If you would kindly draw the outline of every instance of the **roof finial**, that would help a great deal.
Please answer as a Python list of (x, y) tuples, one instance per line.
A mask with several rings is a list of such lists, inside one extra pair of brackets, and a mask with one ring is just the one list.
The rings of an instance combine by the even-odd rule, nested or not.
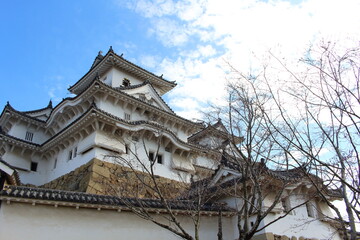
[(114, 52), (112, 46), (110, 46), (109, 52)]
[(163, 74), (161, 74), (160, 78), (163, 78)]
[(98, 53), (98, 56), (102, 56), (103, 51), (102, 53), (101, 49)]
[(123, 53), (121, 53), (120, 57), (123, 57)]
[(48, 108), (53, 108), (52, 103), (52, 101), (51, 98), (47, 107)]

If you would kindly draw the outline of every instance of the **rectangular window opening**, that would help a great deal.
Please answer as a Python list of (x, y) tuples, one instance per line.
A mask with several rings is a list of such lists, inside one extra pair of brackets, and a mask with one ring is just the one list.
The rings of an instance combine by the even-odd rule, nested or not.
[(282, 204), (284, 211), (285, 212), (290, 214), (288, 215), (292, 215), (293, 214), (292, 211), (290, 211), (291, 208), (290, 201), (289, 197), (284, 198), (282, 200)]
[(162, 164), (163, 164), (163, 159), (162, 155), (158, 154), (157, 159), (157, 163)]
[(25, 140), (30, 141), (30, 143), (33, 139), (33, 137), (34, 133), (27, 131), (25, 136)]
[(71, 160), (73, 155), (72, 150), (70, 150), (68, 156), (68, 160)]
[(312, 217), (313, 218), (315, 217), (314, 212), (314, 210), (312, 204), (309, 202), (307, 202), (306, 205), (307, 213), (308, 217)]
[(73, 151), (73, 157), (74, 159), (77, 155), (77, 146), (76, 146)]
[(129, 154), (129, 145), (127, 144), (125, 144), (125, 154)]
[(55, 158), (54, 163), (53, 169), (55, 169), (57, 166), (57, 158)]
[(38, 163), (36, 162), (31, 162), (30, 170), (34, 172), (36, 172), (37, 171)]
[(126, 87), (130, 86), (130, 80), (126, 78), (124, 78), (122, 84), (125, 88)]
[(130, 120), (131, 119), (131, 115), (128, 113), (124, 113), (124, 119), (126, 120)]
[(149, 161), (154, 161), (154, 153), (153, 152), (149, 152)]
[(133, 141), (138, 142), (139, 140), (140, 139), (136, 136), (133, 136), (132, 139)]

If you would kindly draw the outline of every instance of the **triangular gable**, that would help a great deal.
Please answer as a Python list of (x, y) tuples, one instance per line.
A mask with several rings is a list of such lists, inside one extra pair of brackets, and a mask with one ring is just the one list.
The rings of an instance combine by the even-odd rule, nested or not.
[(136, 86), (132, 86), (128, 88), (123, 88), (120, 90), (143, 101), (151, 104), (165, 111), (173, 113), (172, 109), (168, 106), (156, 91), (152, 85), (148, 82), (147, 83)]
[(203, 146), (212, 149), (222, 149), (226, 148), (235, 149), (232, 143), (234, 140), (234, 144), (239, 144), (243, 139), (242, 137), (238, 137), (230, 135), (226, 128), (223, 124), (220, 119), (214, 124), (210, 124), (205, 128), (191, 136), (188, 139), (189, 142)]
[(237, 178), (241, 177), (241, 174), (237, 171), (228, 167), (224, 166), (225, 165), (220, 165), (218, 169), (216, 171), (212, 178), (209, 185), (210, 187), (224, 183), (234, 179)]
[(130, 62), (124, 58), (123, 59), (123, 54), (119, 55), (116, 54), (111, 47), (104, 57), (101, 54), (97, 56), (88, 72), (84, 76), (68, 89), (72, 94), (78, 94), (82, 92), (91, 82), (96, 76), (102, 76), (112, 68), (114, 67), (144, 81), (149, 81), (160, 89), (162, 95), (169, 91), (176, 86), (175, 81), (169, 81), (165, 79), (161, 76), (158, 76), (150, 72), (135, 64)]

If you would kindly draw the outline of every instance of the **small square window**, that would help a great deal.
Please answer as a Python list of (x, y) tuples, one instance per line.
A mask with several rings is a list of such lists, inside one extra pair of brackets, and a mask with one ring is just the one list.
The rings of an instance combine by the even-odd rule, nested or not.
[(36, 162), (31, 162), (30, 170), (34, 172), (36, 172), (37, 171), (38, 163)]
[(30, 141), (34, 140), (33, 139), (33, 137), (34, 133), (27, 131), (25, 136), (25, 140)]
[(122, 84), (125, 88), (126, 87), (130, 86), (130, 80), (126, 78), (124, 78)]
[(131, 119), (131, 115), (128, 113), (124, 113), (124, 116), (125, 120), (130, 120)]

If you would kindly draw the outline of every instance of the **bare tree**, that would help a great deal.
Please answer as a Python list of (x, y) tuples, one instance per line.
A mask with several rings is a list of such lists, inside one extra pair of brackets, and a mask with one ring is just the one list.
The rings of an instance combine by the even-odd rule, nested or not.
[[(222, 240), (222, 210), (229, 210), (222, 204), (217, 204), (210, 201), (210, 197), (204, 193), (207, 187), (201, 182), (197, 182), (197, 187), (191, 191), (191, 198), (185, 194), (181, 196), (181, 192), (188, 192), (190, 188), (190, 183), (179, 175), (179, 181), (171, 180), (171, 184), (163, 182), (164, 178), (159, 177), (156, 173), (156, 168), (157, 162), (161, 156), (159, 151), (161, 146), (164, 146), (162, 131), (160, 131), (136, 133), (136, 141), (133, 136), (125, 140), (123, 136), (118, 137), (119, 144), (126, 145), (127, 154), (117, 154), (107, 156), (115, 160), (115, 162), (130, 169), (131, 173), (137, 181), (136, 185), (146, 192), (152, 193), (147, 197), (158, 203), (164, 210), (159, 214), (154, 214), (153, 210), (144, 203), (142, 196), (132, 190), (126, 192), (117, 185), (110, 186), (113, 193), (121, 197), (125, 196), (131, 196), (128, 201), (124, 201), (128, 208), (139, 217), (152, 222), (156, 225), (167, 230), (184, 239), (192, 240), (196, 240), (200, 239), (200, 226), (204, 211), (212, 211), (214, 215), (218, 214), (218, 239)], [(192, 220), (194, 233), (190, 233), (183, 225), (180, 216), (184, 216)], [(155, 140), (156, 151), (149, 151), (149, 143), (147, 139), (151, 135), (150, 139)], [(171, 189), (175, 184), (180, 185), (182, 191), (175, 194), (171, 194)]]
[(329, 206), (336, 212), (345, 239), (356, 239), (357, 235), (356, 222), (360, 222), (360, 178), (359, 174), (360, 168), (359, 148), (360, 140), (359, 136), (360, 132), (360, 91), (359, 87), (360, 65), (360, 46), (339, 50), (339, 43), (323, 42), (320, 46), (310, 49), (300, 62), (308, 68), (301, 74), (297, 74), (286, 66), (284, 62), (272, 55), (289, 75), (290, 85), (280, 91), (297, 105), (297, 113), (295, 117), (287, 107), (282, 104), (275, 90), (271, 86), (270, 81), (264, 76), (265, 80), (286, 128), (292, 133), (290, 138), (279, 128), (272, 124), (275, 129), (283, 138), (285, 142), (302, 155), (302, 162), (311, 166), (312, 172), (325, 180), (328, 187), (339, 188), (346, 208), (348, 225), (350, 230), (348, 235), (343, 215), (339, 209), (328, 201)]
[[(244, 75), (235, 69), (231, 68), (237, 77), (228, 84), (228, 97), (226, 106), (213, 106), (213, 111), (206, 115), (210, 118), (220, 117), (230, 133), (228, 137), (229, 144), (222, 150), (223, 158), (232, 169), (239, 173), (239, 177), (234, 179), (232, 184), (228, 188), (227, 195), (237, 199), (238, 203), (237, 215), (238, 223), (237, 225), (239, 234), (238, 239), (251, 239), (254, 235), (275, 222), (287, 216), (290, 212), (296, 208), (306, 204), (308, 200), (289, 209), (282, 208), (283, 214), (277, 217), (269, 223), (261, 226), (262, 221), (281, 206), (283, 200), (286, 195), (284, 190), (294, 183), (292, 178), (282, 178), (281, 174), (294, 166), (289, 166), (289, 161), (283, 161), (289, 151), (291, 146), (287, 143), (283, 141), (282, 137), (276, 131), (275, 123), (276, 115), (269, 118), (271, 109), (266, 108), (273, 100), (271, 94), (268, 94), (260, 89), (262, 84), (258, 77), (250, 74)], [(298, 173), (297, 177), (306, 178), (309, 176), (304, 168), (294, 169)], [(235, 136), (243, 136), (243, 141), (237, 144)], [(272, 204), (265, 206), (264, 203), (266, 199), (271, 199)], [(285, 171), (276, 171), (280, 169)]]
[[(357, 233), (356, 224), (360, 222), (360, 204), (359, 200), (360, 178), (360, 161), (359, 157), (360, 131), (360, 91), (359, 87), (360, 65), (360, 48), (358, 44), (352, 48), (341, 49), (340, 43), (323, 42), (320, 46), (311, 48), (300, 61), (298, 68), (305, 69), (300, 72), (292, 69), (281, 59), (270, 53), (271, 57), (276, 60), (277, 66), (270, 66), (282, 70), (279, 75), (287, 79), (280, 79), (269, 71), (270, 65), (265, 65), (261, 72), (256, 77), (250, 76), (245, 76), (239, 72), (237, 73), (246, 84), (250, 84), (255, 99), (261, 98), (265, 93), (269, 102), (261, 110), (264, 117), (263, 121), (270, 134), (270, 138), (286, 157), (285, 165), (305, 166), (314, 177), (308, 178), (317, 189), (318, 195), (336, 212), (338, 224), (344, 239), (357, 239)], [(340, 194), (346, 208), (347, 217), (328, 199), (332, 194), (337, 196)], [(282, 86), (273, 87), (277, 81), (282, 81)], [(257, 85), (253, 85), (253, 78), (262, 83)]]

